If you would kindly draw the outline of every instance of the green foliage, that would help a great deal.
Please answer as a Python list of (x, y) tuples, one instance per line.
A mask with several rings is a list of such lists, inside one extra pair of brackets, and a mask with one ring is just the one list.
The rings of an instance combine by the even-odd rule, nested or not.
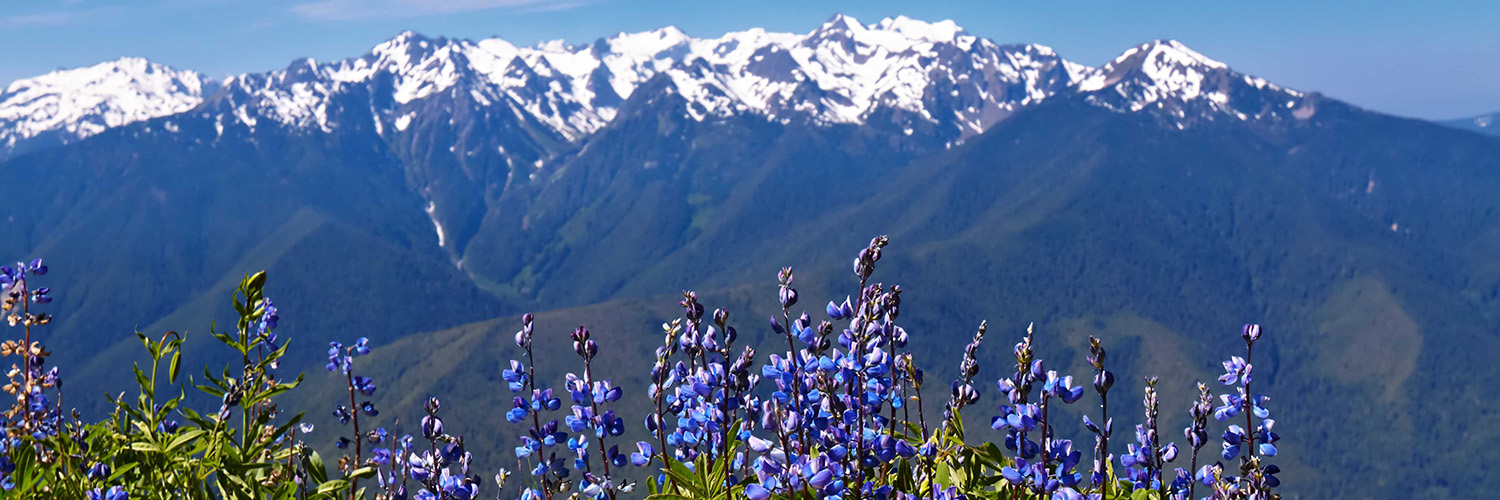
[[(745, 483), (730, 484), (729, 477), (741, 471), (730, 471), (730, 464), (723, 460), (716, 460), (706, 452), (695, 459), (691, 468), (685, 464), (669, 456), (656, 457), (667, 461), (667, 466), (660, 470), (668, 477), (666, 483), (660, 486), (653, 483), (648, 484), (649, 500), (713, 499), (744, 498)], [(739, 440), (729, 440), (726, 456), (732, 457), (741, 452), (744, 447), (744, 442)], [(729, 435), (737, 435), (741, 426), (738, 422), (731, 427)]]
[[(267, 314), (263, 291), (267, 274), (261, 272), (243, 279), (234, 293), (234, 309), (240, 316), (234, 332), (211, 331), (215, 338), (241, 355), (241, 366), (227, 367), (217, 376), (205, 369), (203, 385), (180, 380), (185, 336), (171, 331), (156, 340), (141, 332), (135, 333), (150, 358), (150, 367), (132, 366), (139, 393), (132, 399), (123, 394), (108, 399), (115, 409), (101, 422), (84, 423), (76, 412), (57, 435), (39, 439), (24, 437), (22, 445), (12, 447), (11, 458), (17, 463), (14, 493), (23, 497), (84, 498), (87, 492), (121, 485), (132, 499), (248, 499), (335, 498), (348, 488), (346, 480), (329, 480), (320, 457), (295, 439), (295, 429), (303, 414), (287, 416), (278, 412), (272, 398), (298, 387), (301, 377), (289, 382), (278, 379), (273, 370), (289, 345), (276, 347), (255, 332), (255, 325)], [(223, 401), (219, 413), (206, 415), (183, 405), (188, 384)], [(108, 475), (86, 474), (101, 464), (107, 467)]]

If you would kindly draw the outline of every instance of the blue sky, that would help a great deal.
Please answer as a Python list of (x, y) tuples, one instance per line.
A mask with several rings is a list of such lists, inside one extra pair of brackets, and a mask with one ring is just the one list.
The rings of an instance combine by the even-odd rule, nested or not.
[(356, 56), (402, 30), (475, 39), (498, 35), (520, 45), (557, 38), (581, 43), (622, 31), (641, 31), (673, 24), (694, 36), (711, 36), (752, 27), (795, 32), (809, 32), (836, 11), (849, 14), (868, 24), (896, 14), (932, 21), (952, 18), (971, 33), (1001, 42), (1029, 42), (1053, 46), (1064, 58), (1099, 66), (1133, 44), (1156, 38), (1174, 38), (1235, 68), (1296, 89), (1318, 91), (1379, 111), (1421, 118), (1453, 118), (1500, 110), (1500, 1), (1207, 1), (1185, 2), (1069, 0), (1064, 2), (991, 0), (978, 2), (869, 0), (864, 2), (700, 0), (121, 0), (0, 0), (0, 84), (63, 67), (83, 66), (124, 56), (138, 56), (216, 76), (281, 68), (297, 57), (336, 59)]

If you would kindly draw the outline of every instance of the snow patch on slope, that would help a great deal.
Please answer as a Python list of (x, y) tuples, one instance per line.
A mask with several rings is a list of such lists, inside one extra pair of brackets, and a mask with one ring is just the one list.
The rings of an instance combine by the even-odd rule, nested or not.
[(435, 202), (430, 201), (424, 209), (432, 222), (434, 224), (439, 246), (444, 248), (446, 242), (444, 229), (435, 214), (436, 209)]

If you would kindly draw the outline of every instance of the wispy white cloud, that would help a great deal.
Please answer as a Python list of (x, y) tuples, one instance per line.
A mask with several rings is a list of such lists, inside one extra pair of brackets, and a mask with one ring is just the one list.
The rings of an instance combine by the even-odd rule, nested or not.
[[(75, 7), (64, 7), (53, 10), (40, 10), (23, 14), (0, 15), (0, 29), (46, 28), (67, 26), (86, 21), (117, 16), (124, 8), (117, 5), (79, 8)], [(82, 2), (82, 0), (72, 0), (61, 3), (70, 6)]]
[(9, 29), (15, 29), (37, 27), (48, 27), (65, 25), (85, 18), (93, 13), (89, 11), (72, 11), (70, 12), (52, 12), (4, 16), (0, 16), (0, 28)]
[(292, 12), (302, 18), (312, 20), (339, 20), (381, 18), (396, 18), (499, 9), (508, 9), (516, 11), (550, 11), (572, 9), (592, 2), (586, 0), (316, 0), (292, 6)]

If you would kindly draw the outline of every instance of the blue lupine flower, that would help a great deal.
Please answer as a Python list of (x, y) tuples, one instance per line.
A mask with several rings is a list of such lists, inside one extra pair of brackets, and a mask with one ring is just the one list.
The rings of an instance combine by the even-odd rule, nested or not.
[(121, 486), (111, 486), (107, 491), (97, 488), (86, 492), (86, 497), (90, 500), (129, 500), (128, 492)]
[(770, 490), (760, 484), (753, 483), (745, 486), (744, 493), (752, 500), (765, 500), (769, 499), (772, 493)]
[(1028, 461), (1024, 458), (1016, 457), (1013, 466), (1008, 466), (1002, 467), (1001, 472), (1002, 476), (1008, 481), (1013, 484), (1026, 484), (1030, 482), (1030, 478), (1034, 475), (1035, 471)]
[(1243, 429), (1237, 425), (1230, 425), (1228, 429), (1223, 433), (1222, 437), (1223, 441), (1222, 445), (1223, 449), (1222, 455), (1225, 460), (1230, 460), (1238, 456), (1240, 450), (1240, 446), (1247, 438)]
[(440, 448), (440, 451), (442, 458), (449, 462), (455, 462), (460, 460), (466, 453), (460, 443), (456, 441), (450, 442)]
[(1082, 386), (1076, 387), (1072, 386), (1073, 376), (1067, 376), (1059, 377), (1056, 371), (1048, 371), (1046, 380), (1043, 386), (1043, 391), (1060, 398), (1066, 403), (1070, 404), (1079, 400), (1084, 392)]
[(1248, 342), (1254, 342), (1261, 336), (1261, 327), (1257, 324), (1245, 324), (1242, 329), (1242, 337)]
[(1256, 394), (1251, 400), (1251, 409), (1256, 418), (1264, 419), (1269, 418), (1270, 413), (1264, 404), (1270, 401), (1270, 397), (1260, 394)]
[(1225, 373), (1218, 378), (1221, 384), (1228, 386), (1237, 384), (1246, 386), (1250, 384), (1252, 367), (1245, 359), (1237, 356), (1232, 356), (1230, 360), (1222, 362)]
[(373, 454), (370, 460), (379, 465), (385, 466), (390, 464), (392, 457), (391, 450), (384, 448), (378, 448), (373, 450)]
[(101, 481), (108, 478), (111, 473), (111, 468), (106, 463), (96, 463), (88, 469), (85, 475), (88, 479), (96, 481)]
[(653, 446), (645, 441), (637, 441), (638, 452), (631, 454), (629, 458), (631, 463), (636, 466), (644, 466), (650, 462), (655, 453)]
[(1277, 449), (1274, 444), (1279, 440), (1279, 435), (1272, 430), (1276, 421), (1272, 419), (1265, 419), (1260, 424), (1257, 430), (1257, 436), (1260, 442), (1258, 448), (1261, 454), (1267, 456), (1275, 456), (1277, 453)]
[(541, 390), (533, 390), (533, 398), (532, 407), (533, 411), (540, 411), (544, 409), (548, 411), (556, 411), (560, 408), (561, 400), (553, 396), (552, 388)]
[(853, 309), (850, 304), (850, 300), (847, 296), (845, 300), (840, 305), (830, 301), (826, 307), (826, 312), (828, 316), (834, 320), (842, 320), (847, 319), (853, 316)]
[(372, 396), (376, 390), (376, 385), (373, 379), (369, 377), (359, 376), (354, 376), (352, 379), (353, 384), (356, 391), (366, 396)]
[(507, 369), (502, 372), (502, 377), (508, 384), (510, 391), (515, 392), (520, 392), (525, 385), (527, 375), (522, 364), (515, 360), (510, 360), (510, 369)]
[(434, 415), (429, 415), (422, 418), (421, 425), (424, 437), (430, 440), (434, 440), (443, 434), (443, 424), (442, 420)]
[(1216, 420), (1223, 422), (1239, 414), (1243, 407), (1243, 401), (1241, 396), (1230, 394), (1223, 394), (1220, 397), (1224, 404), (1214, 409), (1214, 416)]
[(519, 458), (527, 458), (540, 449), (540, 443), (527, 437), (523, 437), (523, 445), (514, 448), (515, 455)]

